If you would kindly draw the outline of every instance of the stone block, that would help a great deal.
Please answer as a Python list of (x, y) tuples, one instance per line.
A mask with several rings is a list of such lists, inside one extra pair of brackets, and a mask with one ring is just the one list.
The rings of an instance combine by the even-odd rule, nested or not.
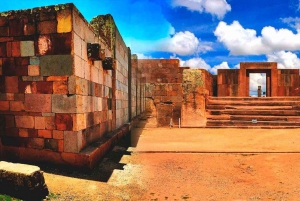
[(19, 57), (21, 56), (20, 47), (20, 42), (18, 41), (13, 41), (15, 42), (10, 42), (12, 43), (11, 46), (11, 53), (12, 57)]
[(27, 129), (28, 135), (28, 137), (33, 138), (37, 138), (38, 136), (38, 130), (34, 129)]
[(45, 128), (48, 130), (52, 130), (56, 129), (55, 122), (55, 116), (45, 116), (44, 118), (45, 124)]
[(52, 54), (55, 55), (64, 55), (71, 54), (72, 44), (72, 33), (65, 33), (61, 34), (54, 34), (51, 36), (52, 42)]
[(7, 76), (5, 77), (5, 81), (6, 85), (5, 83), (6, 89), (4, 90), (8, 93), (18, 93), (18, 77), (16, 76)]
[(38, 129), (45, 129), (45, 121), (44, 117), (40, 117), (38, 116), (36, 117), (35, 118), (35, 127), (33, 128)]
[(15, 116), (16, 127), (19, 128), (34, 128), (35, 124), (35, 120), (33, 116)]
[(35, 54), (34, 45), (34, 41), (22, 41), (20, 42), (21, 56), (23, 57), (34, 56)]
[(5, 115), (5, 119), (4, 120), (6, 129), (7, 128), (11, 128), (15, 127), (15, 119), (13, 115)]
[(40, 59), (41, 75), (44, 76), (57, 76), (72, 75), (73, 61), (72, 55), (48, 55), (46, 56), (42, 56)]
[(24, 33), (24, 23), (23, 19), (14, 19), (9, 21), (9, 36), (22, 36)]
[(59, 81), (57, 82), (53, 82), (53, 93), (56, 94), (68, 94), (68, 86), (67, 81)]
[(38, 137), (41, 138), (52, 138), (52, 131), (48, 130), (38, 130)]
[(9, 101), (0, 101), (0, 111), (8, 111), (10, 106), (9, 105)]
[(0, 37), (4, 37), (7, 36), (5, 37), (9, 36), (9, 27), (0, 27)]
[(6, 57), (7, 55), (6, 46), (7, 48), (6, 43), (2, 42), (1, 44), (0, 42), (0, 57)]
[(58, 152), (64, 152), (64, 140), (57, 140), (58, 144)]
[(73, 129), (73, 119), (71, 114), (56, 114), (55, 116), (55, 120), (56, 128), (57, 130), (66, 131), (72, 131)]
[(28, 68), (28, 75), (31, 76), (39, 76), (40, 74), (40, 67), (37, 65), (29, 65)]
[(58, 149), (58, 140), (54, 139), (45, 139), (44, 146), (45, 149), (50, 149), (48, 150), (56, 151), (57, 153)]
[(37, 82), (36, 84), (37, 88), (37, 93), (42, 94), (52, 94), (53, 92), (53, 82), (39, 81), (41, 82)]
[(52, 103), (51, 96), (50, 94), (25, 94), (25, 111), (30, 112), (51, 112)]
[(34, 35), (36, 32), (36, 26), (33, 24), (25, 24), (24, 27), (24, 35)]
[(64, 131), (64, 152), (79, 153), (82, 148), (82, 144), (83, 136), (82, 131)]
[(28, 148), (39, 149), (43, 149), (44, 147), (44, 139), (42, 138), (29, 138), (29, 140), (27, 146)]
[(50, 76), (46, 78), (46, 81), (68, 81), (68, 78), (70, 77), (66, 76)]
[(81, 113), (83, 114), (74, 114), (73, 117), (73, 131), (77, 131), (81, 130), (86, 129), (87, 126), (86, 117), (85, 113)]
[(55, 21), (41, 21), (43, 22), (39, 22), (38, 25), (38, 33), (41, 34), (47, 34), (56, 33), (57, 31), (57, 22)]
[(37, 42), (37, 48), (38, 46), (37, 53), (39, 55), (46, 55), (51, 54), (53, 53), (52, 48), (52, 41), (50, 35), (40, 35)]
[(76, 113), (76, 107), (78, 107), (76, 103), (76, 95), (69, 96), (61, 94), (53, 94), (52, 97), (52, 112), (57, 113)]
[(58, 21), (57, 27), (57, 31), (58, 33), (62, 33), (71, 32), (72, 30), (72, 19), (71, 10), (67, 9), (65, 9), (57, 12), (57, 23)]
[(28, 130), (26, 129), (19, 129), (19, 137), (28, 137), (29, 135), (28, 134)]
[(43, 200), (49, 193), (43, 174), (39, 167), (30, 165), (14, 163), (4, 162), (6, 161), (0, 161), (0, 193), (5, 194), (16, 197), (26, 200)]
[(64, 131), (57, 130), (53, 130), (53, 138), (56, 139), (63, 140), (64, 138)]
[(40, 58), (35, 56), (33, 56), (29, 58), (29, 64), (32, 65), (38, 65), (36, 66), (40, 65)]
[(25, 109), (23, 101), (10, 101), (10, 110), (13, 111), (24, 111)]

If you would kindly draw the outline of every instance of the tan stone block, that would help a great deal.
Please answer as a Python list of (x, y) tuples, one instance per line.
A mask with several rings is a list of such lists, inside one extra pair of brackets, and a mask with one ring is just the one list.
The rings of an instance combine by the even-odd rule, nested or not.
[(86, 129), (87, 125), (86, 127), (86, 117), (85, 113), (81, 113), (83, 114), (77, 114), (73, 115), (73, 131), (77, 131), (81, 130)]
[(79, 153), (82, 147), (82, 141), (83, 137), (82, 135), (82, 131), (64, 131), (64, 152)]
[(43, 129), (44, 131), (45, 127), (45, 121), (44, 117), (35, 117), (35, 129)]
[(38, 130), (38, 137), (45, 138), (52, 138), (52, 131), (48, 130)]
[(57, 28), (57, 33), (62, 33), (71, 32), (72, 30), (72, 18), (71, 11), (69, 9), (65, 9), (57, 12), (57, 23), (58, 21)]
[(29, 65), (28, 68), (28, 75), (31, 76), (39, 76), (40, 74), (40, 67), (37, 65)]
[(33, 116), (15, 116), (16, 126), (18, 128), (34, 128), (35, 122), (35, 120)]
[(64, 138), (64, 131), (57, 130), (53, 130), (53, 137), (54, 139), (58, 139), (63, 140)]
[(58, 82), (53, 82), (53, 93), (56, 94), (68, 94), (68, 88), (67, 81), (60, 81)]
[(45, 118), (44, 116), (45, 124), (45, 128), (48, 130), (52, 130), (56, 129), (55, 120), (55, 116), (46, 116)]
[(79, 56), (75, 55), (74, 56), (74, 74), (79, 77), (84, 78), (85, 72), (84, 66), (83, 63), (84, 62)]

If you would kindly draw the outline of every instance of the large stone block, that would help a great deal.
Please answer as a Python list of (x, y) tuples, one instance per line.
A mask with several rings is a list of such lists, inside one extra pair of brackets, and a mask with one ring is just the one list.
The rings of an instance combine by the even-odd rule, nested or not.
[(44, 76), (57, 76), (72, 75), (73, 61), (72, 55), (45, 55), (47, 56), (42, 56), (40, 59), (41, 75)]
[(79, 153), (82, 147), (83, 136), (82, 131), (64, 131), (64, 152)]
[(58, 11), (57, 16), (57, 20), (58, 22), (57, 27), (57, 31), (58, 33), (62, 33), (71, 32), (72, 30), (72, 15), (71, 10), (67, 9), (63, 10)]
[(20, 44), (21, 56), (23, 57), (34, 56), (35, 54), (34, 45), (34, 41), (21, 41)]
[(76, 108), (78, 107), (76, 104), (76, 95), (69, 96), (61, 94), (53, 94), (52, 97), (52, 112), (57, 113), (76, 113)]
[(15, 116), (16, 127), (21, 128), (34, 128), (35, 124), (35, 120), (33, 116)]
[(42, 21), (44, 22), (39, 22), (38, 25), (38, 33), (41, 34), (47, 34), (56, 33), (57, 31), (57, 22), (55, 21)]
[(51, 98), (51, 94), (25, 94), (25, 111), (30, 112), (51, 112), (52, 101)]
[(5, 194), (26, 200), (41, 200), (46, 197), (49, 193), (43, 174), (39, 167), (30, 165), (5, 162), (6, 161), (0, 161), (0, 193)]
[(6, 79), (5, 80), (6, 84), (5, 83), (6, 88), (6, 92), (9, 93), (18, 93), (18, 77), (16, 76), (8, 76), (4, 78)]
[(73, 129), (73, 119), (71, 114), (56, 114), (55, 117), (55, 122), (57, 130), (66, 131), (72, 131)]

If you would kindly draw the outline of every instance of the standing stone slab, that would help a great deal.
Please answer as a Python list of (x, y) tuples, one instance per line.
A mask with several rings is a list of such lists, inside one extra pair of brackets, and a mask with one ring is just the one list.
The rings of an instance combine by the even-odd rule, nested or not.
[(73, 60), (72, 55), (48, 55), (40, 57), (40, 60), (41, 76), (55, 76), (72, 75), (73, 70)]
[(4, 162), (6, 161), (0, 161), (0, 193), (9, 195), (18, 198), (26, 200), (41, 200), (46, 197), (49, 193), (47, 186), (44, 179), (43, 173), (39, 167), (30, 165), (14, 163)]

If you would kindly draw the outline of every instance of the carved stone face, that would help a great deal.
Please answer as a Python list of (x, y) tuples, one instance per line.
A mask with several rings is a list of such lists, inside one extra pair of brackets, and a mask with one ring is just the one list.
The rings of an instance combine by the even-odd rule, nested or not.
[(40, 55), (44, 55), (48, 53), (48, 52), (52, 50), (52, 43), (50, 37), (51, 36), (41, 35), (38, 40), (38, 50)]

